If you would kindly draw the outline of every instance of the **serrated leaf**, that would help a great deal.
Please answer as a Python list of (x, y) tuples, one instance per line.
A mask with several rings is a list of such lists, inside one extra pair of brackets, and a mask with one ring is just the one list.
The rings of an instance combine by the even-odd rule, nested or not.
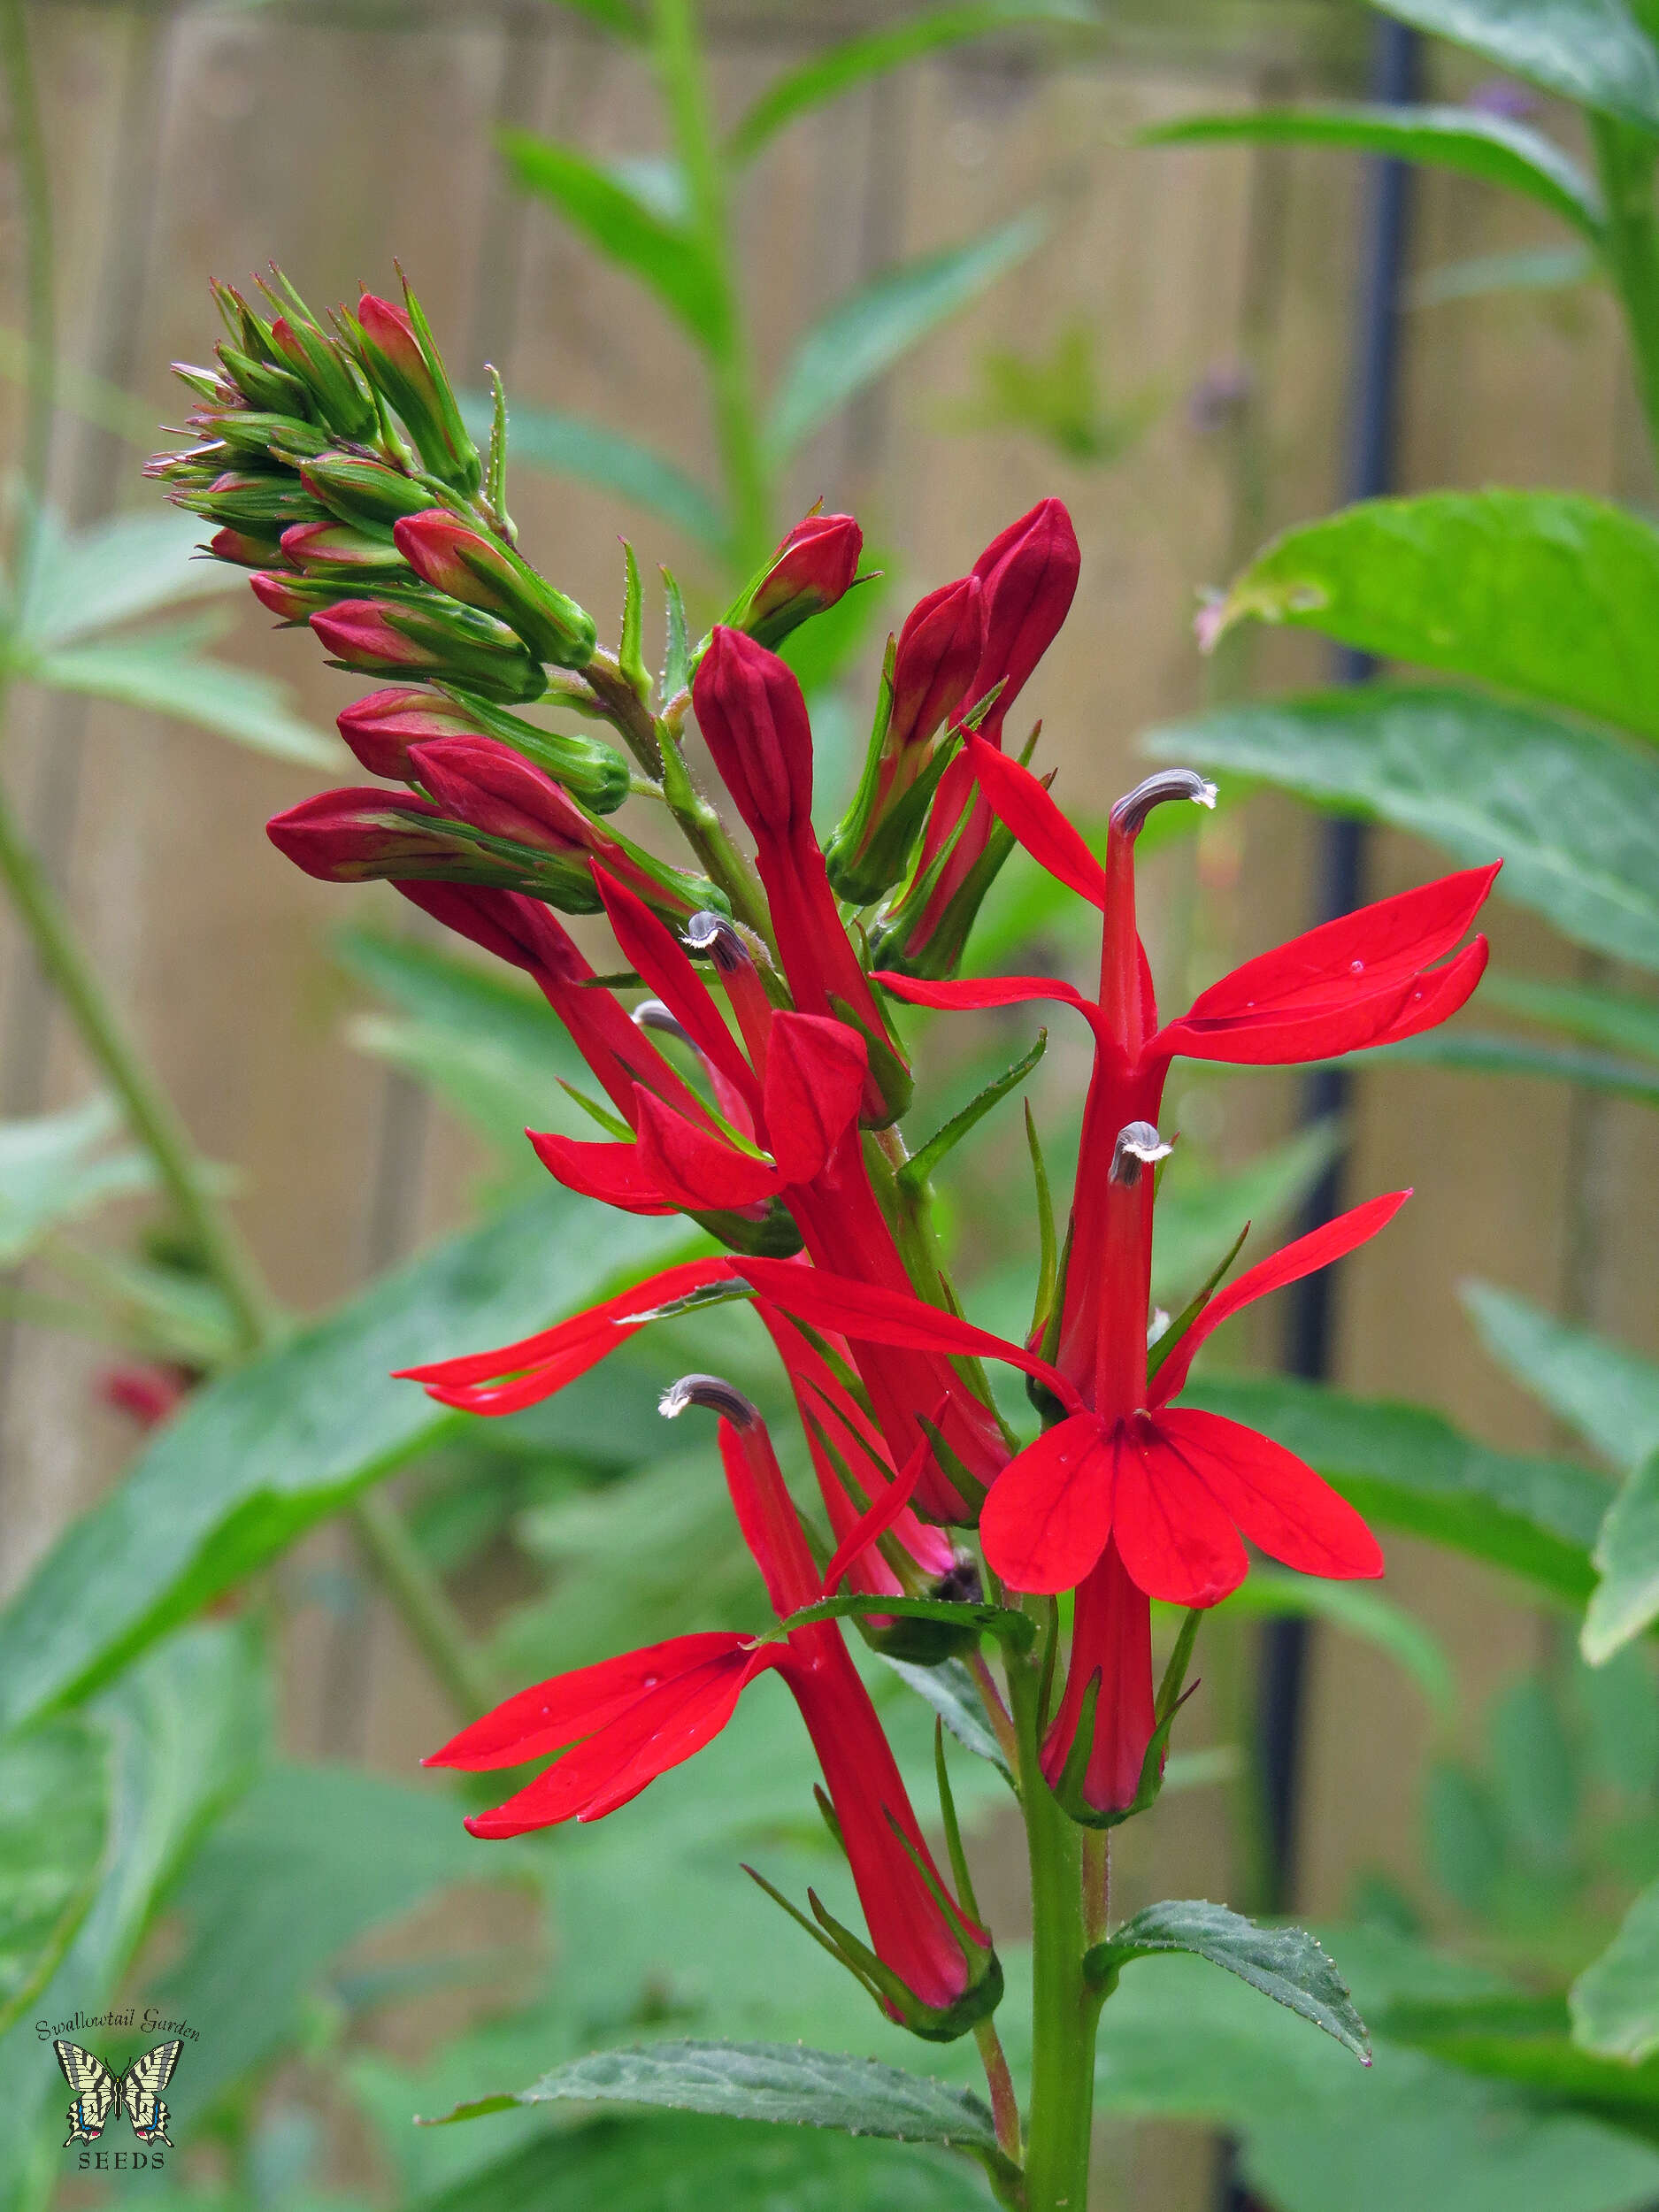
[(1659, 1617), (1659, 1452), (1632, 1472), (1608, 1511), (1593, 1555), (1601, 1579), (1590, 1601), (1579, 1639), (1583, 1656), (1591, 1666), (1601, 1666)]
[(80, 1105), (50, 1115), (0, 1123), (0, 1267), (14, 1267), (52, 1231), (88, 1214), (110, 1199), (147, 1192), (155, 1188), (155, 1169), (146, 1156), (134, 1152), (106, 1153), (103, 1148), (119, 1126), (119, 1117), (109, 1099), (96, 1095)]
[[(514, 402), (511, 421), (514, 462), (569, 477), (646, 509), (704, 546), (724, 556), (727, 540), (727, 526), (715, 495), (669, 459), (620, 431), (557, 411)], [(468, 392), (461, 396), (462, 413), (473, 436), (482, 435), (489, 420), (490, 402), (486, 396)]]
[(1257, 108), (1185, 118), (1153, 127), (1140, 134), (1141, 143), (1156, 145), (1244, 142), (1329, 145), (1458, 172), (1532, 198), (1594, 242), (1600, 238), (1603, 214), (1598, 194), (1573, 161), (1547, 136), (1523, 123), (1468, 107), (1334, 104), (1298, 108)]
[(450, 2123), (515, 2104), (572, 2101), (656, 2107), (919, 2143), (934, 2143), (967, 2153), (1004, 2174), (1013, 2170), (997, 2147), (991, 2113), (975, 2096), (937, 2081), (867, 2059), (795, 2045), (687, 2041), (599, 2053), (552, 2070), (526, 2090), (460, 2107), (444, 2118)]
[(663, 1251), (661, 1225), (616, 1220), (595, 1240), (583, 1203), (550, 1192), (438, 1247), (255, 1362), (201, 1390), (150, 1444), (114, 1492), (66, 1530), (0, 1615), (0, 1713), (11, 1723), (88, 1692), (169, 1628), (280, 1553), (302, 1533), (459, 1422), (389, 1371), (491, 1343), (583, 1305), (603, 1282)]
[(857, 84), (933, 53), (966, 43), (997, 31), (1024, 25), (1098, 26), (1097, 12), (1079, 0), (969, 0), (969, 4), (938, 7), (840, 42), (778, 77), (742, 118), (727, 142), (726, 155), (734, 164), (748, 162), (795, 118), (841, 96)]
[(102, 1869), (110, 1813), (110, 1745), (106, 1735), (86, 1719), (70, 1716), (0, 1747), (0, 2036), (25, 2014), (54, 1973), (94, 1901)]
[(1324, 2030), (1368, 2065), (1371, 2056), (1369, 2035), (1336, 1965), (1314, 1937), (1301, 1928), (1264, 1928), (1220, 1905), (1198, 1900), (1161, 1902), (1143, 1910), (1087, 1955), (1084, 1970), (1097, 1985), (1114, 1980), (1125, 1964), (1161, 1953), (1186, 1952), (1220, 1967)]
[(1046, 217), (1033, 211), (963, 245), (929, 255), (884, 273), (831, 309), (799, 342), (773, 397), (767, 435), (775, 457), (784, 459), (812, 433), (936, 328), (981, 295), (1041, 244), (1048, 231)]
[[(1659, 763), (1648, 749), (1475, 695), (1436, 688), (1369, 686), (1294, 701), (1241, 704), (1153, 730), (1144, 742), (1152, 756), (1259, 780), (1315, 803), (1425, 836), (1467, 864), (1504, 860), (1499, 894), (1536, 910), (1574, 941), (1659, 969), (1659, 884), (1650, 857), (1659, 837)], [(1534, 631), (1555, 629), (1528, 618)]]
[(706, 352), (718, 355), (729, 340), (730, 310), (719, 277), (701, 242), (678, 220), (664, 217), (654, 198), (618, 173), (602, 168), (574, 149), (521, 129), (503, 128), (495, 139), (519, 185), (551, 204), (603, 256), (646, 283)]
[(1371, 654), (1451, 672), (1542, 703), (1563, 705), (1652, 739), (1659, 737), (1659, 529), (1631, 511), (1578, 494), (1494, 488), (1367, 501), (1280, 534), (1252, 562), (1204, 619), (1207, 642), (1247, 618), (1311, 629)]
[(1501, 68), (1555, 92), (1578, 104), (1659, 132), (1659, 55), (1622, 0), (1379, 0), (1386, 13), (1472, 50)]
[(211, 620), (150, 629), (134, 636), (49, 650), (25, 666), (28, 678), (47, 687), (103, 698), (205, 728), (258, 752), (337, 772), (343, 760), (339, 744), (290, 711), (288, 687), (248, 668), (208, 657), (196, 649), (222, 633), (219, 622)]
[(1368, 1402), (1291, 1378), (1201, 1378), (1184, 1391), (1182, 1401), (1227, 1416), (1272, 1437), (1310, 1463), (1372, 1521), (1419, 1535), (1517, 1574), (1575, 1607), (1587, 1597), (1594, 1579), (1590, 1556), (1611, 1493), (1600, 1476), (1568, 1462), (1499, 1452), (1470, 1440), (1428, 1409), (1380, 1401)]
[(1632, 1471), (1659, 1448), (1659, 1365), (1586, 1329), (1563, 1322), (1517, 1294), (1477, 1280), (1460, 1285), (1460, 1296), (1487, 1351), (1524, 1389), (1537, 1398), (1622, 1470)]
[(1580, 1974), (1571, 1988), (1569, 1999), (1574, 2043), (1594, 2055), (1634, 2064), (1659, 2051), (1659, 1883), (1644, 1891), (1631, 1906), (1612, 1943)]

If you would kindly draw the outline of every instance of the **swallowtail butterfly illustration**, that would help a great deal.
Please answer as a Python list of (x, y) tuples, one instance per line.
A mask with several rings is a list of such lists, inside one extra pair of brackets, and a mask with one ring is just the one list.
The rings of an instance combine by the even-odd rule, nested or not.
[(94, 2055), (69, 2041), (55, 2040), (52, 2049), (75, 2097), (67, 2115), (71, 2131), (64, 2146), (96, 2141), (118, 2102), (124, 2107), (135, 2136), (143, 2143), (173, 2145), (167, 2132), (168, 2108), (162, 2095), (174, 2069), (183, 2044), (177, 2039), (159, 2044), (134, 2060), (119, 2077)]

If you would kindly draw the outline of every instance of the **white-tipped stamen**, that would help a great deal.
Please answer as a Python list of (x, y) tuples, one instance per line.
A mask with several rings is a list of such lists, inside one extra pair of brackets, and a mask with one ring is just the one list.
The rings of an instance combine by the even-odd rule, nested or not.
[(1166, 802), (1186, 800), (1213, 810), (1217, 797), (1217, 786), (1191, 769), (1171, 768), (1155, 772), (1118, 800), (1110, 810), (1111, 825), (1118, 832), (1133, 839), (1143, 826), (1148, 816), (1155, 807)]
[(1139, 1183), (1142, 1166), (1152, 1164), (1168, 1156), (1173, 1148), (1161, 1140), (1156, 1126), (1145, 1121), (1134, 1121), (1124, 1126), (1117, 1136), (1110, 1173), (1112, 1183), (1133, 1188)]
[(678, 1379), (666, 1389), (659, 1401), (658, 1412), (666, 1418), (676, 1418), (692, 1406), (714, 1411), (740, 1428), (747, 1429), (758, 1424), (761, 1417), (756, 1404), (733, 1385), (718, 1377), (703, 1373), (691, 1373)]
[(654, 998), (642, 1001), (632, 1010), (631, 1018), (636, 1026), (672, 1036), (695, 1050), (695, 1041), (664, 1002)]
[(745, 932), (729, 918), (713, 910), (699, 910), (689, 917), (685, 926), (685, 941), (693, 951), (708, 955), (720, 973), (730, 973), (743, 967), (756, 965), (756, 957)]

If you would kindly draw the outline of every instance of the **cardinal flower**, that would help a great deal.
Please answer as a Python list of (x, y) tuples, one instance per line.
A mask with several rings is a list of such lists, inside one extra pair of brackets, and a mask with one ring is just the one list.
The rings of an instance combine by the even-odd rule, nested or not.
[[(866, 1946), (810, 1898), (823, 1938), (890, 2015), (928, 2039), (951, 2040), (993, 2008), (1002, 1979), (989, 1936), (952, 1899), (933, 1862), (881, 1725), (836, 1625), (817, 1621), (770, 1640), (730, 1632), (684, 1635), (526, 1689), (462, 1732), (426, 1763), (475, 1770), (513, 1766), (553, 1752), (563, 1755), (500, 1807), (466, 1822), (474, 1835), (503, 1838), (571, 1819), (601, 1819), (705, 1746), (729, 1723), (743, 1691), (764, 1672), (777, 1671), (796, 1701), (823, 1770), (837, 1836), (845, 1851), (869, 1932)], [(662, 1403), (670, 1415), (697, 1404), (718, 1412), (720, 1452), (736, 1517), (780, 1622), (810, 1607), (835, 1584), (841, 1557), (819, 1578), (763, 1421), (749, 1401), (716, 1377), (691, 1376), (673, 1386)]]

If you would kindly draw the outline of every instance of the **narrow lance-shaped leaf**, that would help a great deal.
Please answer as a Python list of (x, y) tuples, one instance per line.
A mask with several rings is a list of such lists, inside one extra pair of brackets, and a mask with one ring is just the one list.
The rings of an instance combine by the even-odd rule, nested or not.
[(727, 156), (735, 163), (748, 162), (794, 119), (840, 96), (859, 83), (936, 52), (972, 42), (994, 32), (1025, 25), (1094, 26), (1100, 16), (1085, 0), (968, 0), (967, 4), (941, 6), (837, 42), (777, 78), (745, 114), (727, 141)]
[(928, 256), (885, 273), (833, 308), (800, 341), (772, 403), (768, 434), (776, 458), (786, 458), (817, 428), (890, 368), (900, 357), (1033, 252), (1047, 234), (1047, 219), (1034, 211), (964, 245)]
[(1628, 1471), (1642, 1464), (1659, 1447), (1659, 1365), (1593, 1332), (1560, 1320), (1517, 1294), (1477, 1280), (1463, 1284), (1459, 1293), (1487, 1351), (1518, 1385), (1575, 1429), (1613, 1463)]
[(1386, 13), (1472, 50), (1500, 68), (1531, 81), (1581, 105), (1619, 117), (1653, 131), (1659, 131), (1659, 55), (1623, 0), (1379, 0)]
[(1096, 1986), (1113, 1986), (1125, 1964), (1161, 1953), (1183, 1952), (1208, 1960), (1323, 2029), (1368, 2065), (1371, 2057), (1369, 2036), (1341, 1974), (1314, 1937), (1300, 1928), (1265, 1929), (1224, 1907), (1203, 1900), (1160, 1902), (1142, 1911), (1087, 1955), (1084, 1972)]
[(1645, 1056), (1659, 1066), (1659, 1005), (1595, 987), (1488, 972), (1481, 986), (1481, 1002), (1559, 1029), (1588, 1042)]
[(180, 601), (219, 594), (240, 588), (244, 579), (237, 568), (196, 557), (205, 529), (198, 518), (174, 509), (122, 514), (68, 534), (50, 517), (40, 531), (21, 626), (27, 648), (35, 651), (58, 647)]
[(1547, 703), (1560, 703), (1650, 738), (1659, 738), (1659, 529), (1632, 512), (1579, 494), (1494, 489), (1367, 501), (1283, 534), (1253, 561), (1201, 622), (1207, 644), (1246, 618), (1310, 628), (1369, 653), (1448, 671)]
[(1048, 1033), (1042, 1029), (1030, 1049), (978, 1094), (915, 1153), (899, 1171), (897, 1180), (908, 1192), (920, 1191), (942, 1161), (970, 1131), (1035, 1068), (1046, 1050)]
[(520, 129), (506, 128), (497, 133), (497, 142), (519, 185), (553, 204), (596, 250), (646, 283), (706, 351), (718, 354), (728, 339), (730, 310), (720, 279), (699, 241), (677, 221), (667, 219), (632, 181), (606, 171), (573, 149)]
[(1542, 1079), (1631, 1099), (1649, 1107), (1659, 1106), (1659, 1067), (1585, 1050), (1458, 1026), (1429, 1033), (1382, 1049), (1371, 1056), (1371, 1065), (1393, 1062), (1432, 1065), (1467, 1073)]
[(96, 1895), (107, 1832), (111, 1785), (108, 1741), (101, 1731), (78, 1716), (55, 1722), (0, 1748), (0, 2035), (27, 2013), (67, 1951)]
[(1601, 265), (1597, 255), (1586, 247), (1573, 245), (1563, 247), (1540, 247), (1468, 257), (1423, 271), (1406, 286), (1402, 304), (1409, 310), (1421, 310), (1507, 291), (1553, 291), (1578, 287), (1598, 276)]
[(156, 1179), (153, 1164), (143, 1154), (105, 1149), (120, 1122), (110, 1100), (98, 1095), (76, 1107), (49, 1115), (0, 1123), (0, 1266), (14, 1267), (52, 1231), (96, 1210), (104, 1201), (153, 1189)]
[(1256, 1567), (1225, 1603), (1232, 1610), (1262, 1617), (1298, 1617), (1318, 1620), (1368, 1643), (1394, 1659), (1417, 1683), (1437, 1715), (1448, 1719), (1456, 1709), (1456, 1684), (1445, 1650), (1434, 1635), (1413, 1616), (1363, 1585), (1330, 1581)]
[(1448, 168), (1532, 197), (1594, 241), (1600, 240), (1602, 214), (1598, 195), (1573, 161), (1547, 136), (1520, 122), (1465, 107), (1332, 105), (1301, 108), (1255, 108), (1179, 119), (1141, 133), (1142, 144), (1186, 144), (1238, 141), (1333, 145), (1422, 165)]
[(1591, 1600), (1581, 1631), (1580, 1644), (1585, 1660), (1593, 1666), (1601, 1665), (1659, 1617), (1659, 1452), (1634, 1471), (1609, 1509), (1593, 1557), (1601, 1578)]
[(1659, 1883), (1643, 1891), (1632, 1906), (1611, 1945), (1580, 1974), (1569, 1993), (1573, 2039), (1582, 2049), (1634, 2065), (1659, 2049)]
[[(549, 409), (515, 403), (511, 418), (514, 461), (584, 482), (649, 511), (702, 545), (724, 553), (727, 529), (715, 496), (675, 464), (624, 433)], [(490, 401), (484, 396), (468, 392), (460, 396), (464, 419), (474, 437), (484, 435), (490, 420)]]
[(1650, 859), (1659, 838), (1659, 762), (1647, 749), (1487, 698), (1443, 688), (1379, 685), (1302, 698), (1224, 707), (1148, 733), (1144, 747), (1155, 757), (1256, 779), (1317, 803), (1428, 837), (1465, 864), (1505, 860), (1499, 894), (1540, 912), (1574, 942), (1659, 969), (1659, 882)]

